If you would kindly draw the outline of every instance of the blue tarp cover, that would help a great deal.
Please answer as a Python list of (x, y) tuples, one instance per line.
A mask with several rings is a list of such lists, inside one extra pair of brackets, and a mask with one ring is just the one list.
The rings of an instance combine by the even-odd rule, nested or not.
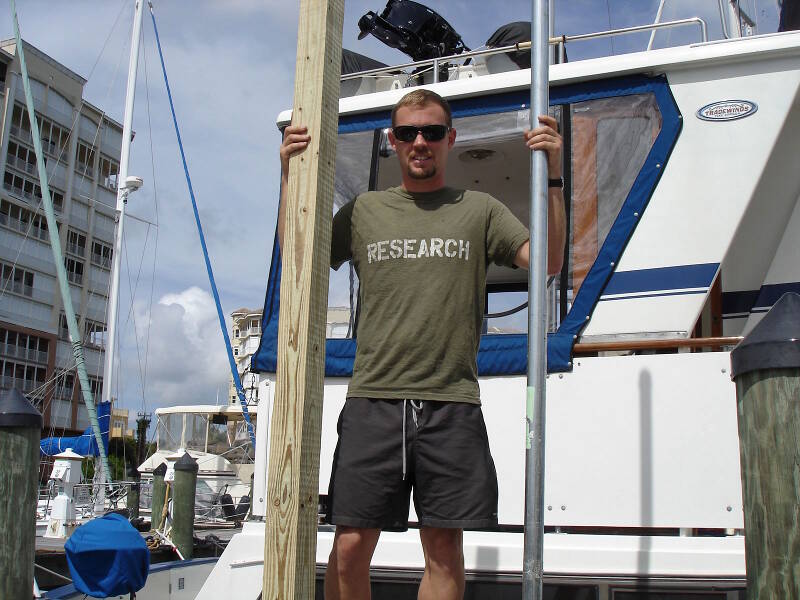
[[(70, 448), (75, 452), (83, 456), (98, 456), (99, 454), (96, 441), (90, 425), (81, 436), (67, 437), (48, 437), (40, 441), (40, 450), (43, 455), (53, 456)], [(108, 455), (108, 442), (110, 418), (110, 402), (101, 402), (96, 405), (100, 430), (106, 453)]]
[(67, 541), (64, 547), (69, 568), (75, 589), (92, 597), (107, 597), (128, 594), (138, 591), (145, 585), (150, 565), (149, 551), (144, 540), (138, 531), (121, 514), (111, 513), (79, 526)]

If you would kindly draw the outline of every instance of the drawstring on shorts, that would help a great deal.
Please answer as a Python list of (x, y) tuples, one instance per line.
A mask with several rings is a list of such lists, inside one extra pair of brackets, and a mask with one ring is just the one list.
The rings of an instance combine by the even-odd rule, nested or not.
[(423, 401), (418, 401), (405, 399), (403, 400), (402, 421), (402, 479), (405, 481), (407, 473), (406, 439), (406, 413), (407, 403), (411, 403), (412, 413), (412, 418), (414, 422), (415, 428), (418, 428), (418, 413), (422, 411), (423, 405)]

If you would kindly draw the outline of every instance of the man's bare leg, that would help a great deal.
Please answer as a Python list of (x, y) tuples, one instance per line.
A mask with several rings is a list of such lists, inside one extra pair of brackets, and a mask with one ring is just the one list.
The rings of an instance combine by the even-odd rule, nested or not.
[(370, 600), (370, 585), (369, 570), (371, 559), (377, 544), (381, 529), (368, 529), (337, 526), (334, 541), (326, 571), (325, 580), (325, 600)]
[(418, 600), (462, 600), (464, 593), (463, 531), (459, 529), (429, 528), (421, 528), (420, 533), (425, 559), (425, 570), (418, 593)]

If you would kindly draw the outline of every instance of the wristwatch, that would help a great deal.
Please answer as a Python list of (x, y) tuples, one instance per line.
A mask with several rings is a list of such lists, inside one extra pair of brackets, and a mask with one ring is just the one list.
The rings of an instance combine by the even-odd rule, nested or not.
[(563, 189), (564, 185), (564, 181), (562, 177), (558, 177), (560, 178), (549, 178), (548, 181), (548, 188), (556, 188)]

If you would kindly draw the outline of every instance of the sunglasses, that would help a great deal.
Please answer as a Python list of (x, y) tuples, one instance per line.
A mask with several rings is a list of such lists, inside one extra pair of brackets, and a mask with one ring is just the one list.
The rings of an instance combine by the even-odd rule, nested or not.
[(392, 130), (395, 138), (402, 142), (413, 142), (420, 132), (424, 139), (429, 142), (441, 141), (446, 136), (450, 129), (447, 125), (436, 125), (412, 126), (408, 125), (394, 126)]

